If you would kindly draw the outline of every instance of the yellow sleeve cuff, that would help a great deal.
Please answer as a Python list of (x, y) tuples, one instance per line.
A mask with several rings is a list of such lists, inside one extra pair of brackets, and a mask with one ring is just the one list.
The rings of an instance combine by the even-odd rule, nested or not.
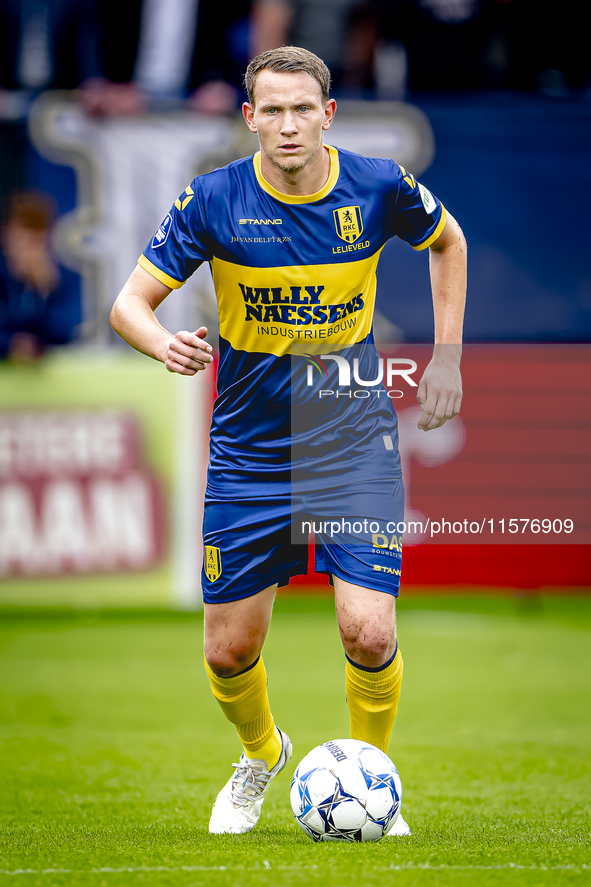
[(442, 232), (445, 226), (447, 218), (447, 214), (445, 208), (442, 204), (442, 214), (439, 222), (436, 228), (430, 236), (420, 244), (412, 246), (414, 250), (419, 251), (423, 250), (435, 242)]
[(178, 289), (183, 286), (185, 281), (179, 281), (170, 276), (155, 265), (142, 254), (138, 259), (138, 264), (159, 281), (172, 289)]

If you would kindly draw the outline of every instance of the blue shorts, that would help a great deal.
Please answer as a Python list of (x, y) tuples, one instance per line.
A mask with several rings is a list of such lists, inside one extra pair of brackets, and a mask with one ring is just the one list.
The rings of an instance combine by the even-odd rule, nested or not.
[(224, 603), (249, 597), (274, 584), (285, 585), (291, 577), (308, 572), (308, 537), (311, 532), (314, 536), (317, 572), (328, 573), (360, 586), (397, 595), (400, 584), (404, 500), (402, 477), (378, 479), (313, 492), (235, 499), (206, 492), (203, 530), (204, 556), (202, 583), (204, 602), (209, 603)]

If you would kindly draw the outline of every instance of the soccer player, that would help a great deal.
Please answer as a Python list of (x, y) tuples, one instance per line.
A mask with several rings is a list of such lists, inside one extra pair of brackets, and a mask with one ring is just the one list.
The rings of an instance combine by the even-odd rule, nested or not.
[[(466, 246), (461, 230), (436, 197), (393, 160), (366, 158), (322, 143), (337, 107), (329, 95), (330, 72), (318, 57), (299, 47), (280, 47), (250, 61), (245, 79), (249, 100), (242, 108), (247, 127), (260, 138), (260, 152), (193, 180), (167, 214), (116, 301), (111, 314), (113, 328), (136, 349), (164, 363), (169, 371), (193, 376), (213, 360), (205, 329), (172, 333), (159, 324), (153, 310), (203, 262), (210, 262), (219, 305), (220, 349), (217, 398), (212, 421), (204, 520), (205, 667), (222, 712), (235, 726), (244, 749), (238, 765), (214, 803), (209, 829), (214, 833), (243, 833), (257, 825), (267, 787), (291, 757), (291, 741), (273, 723), (262, 654), (277, 586), (307, 569), (307, 535), (298, 539), (294, 527), (302, 516), (312, 517), (316, 531), (316, 569), (330, 574), (345, 657), (345, 681), (352, 736), (386, 750), (397, 711), (403, 667), (396, 635), (395, 602), (399, 590), (402, 538), (394, 535), (387, 549), (378, 548), (367, 523), (402, 520), (402, 486), (395, 413), (381, 385), (373, 389), (378, 359), (371, 332), (379, 254), (387, 239), (398, 235), (416, 249), (429, 249), (435, 324), (435, 350), (416, 394), (423, 410), (419, 426), (427, 432), (457, 415), (461, 403), (460, 353), (466, 278)], [(343, 523), (333, 537), (326, 524), (337, 516)], [(390, 834), (410, 833), (400, 816)], [(324, 373), (321, 392), (312, 383), (315, 369)], [(345, 389), (352, 368), (360, 387)]]

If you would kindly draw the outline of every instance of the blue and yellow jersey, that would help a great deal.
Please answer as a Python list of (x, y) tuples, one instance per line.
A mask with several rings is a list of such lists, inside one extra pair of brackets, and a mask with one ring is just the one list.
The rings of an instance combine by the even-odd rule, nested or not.
[[(267, 488), (270, 481), (289, 487), (294, 460), (292, 428), (300, 442), (318, 446), (315, 455), (304, 460), (315, 468), (305, 486), (338, 484), (353, 470), (356, 479), (366, 471), (374, 477), (383, 469), (367, 458), (373, 451), (381, 466), (384, 448), (375, 448), (381, 432), (396, 433), (396, 418), (389, 401), (375, 398), (345, 406), (343, 398), (330, 408), (325, 399), (318, 410), (317, 391), (306, 387), (307, 369), (321, 354), (334, 353), (357, 358), (370, 374), (377, 358), (371, 333), (376, 291), (376, 269), (382, 248), (390, 237), (398, 236), (417, 250), (424, 249), (436, 240), (445, 225), (445, 211), (438, 199), (393, 160), (369, 158), (329, 146), (330, 174), (325, 186), (315, 194), (294, 197), (275, 190), (262, 176), (259, 153), (194, 179), (167, 214), (138, 263), (163, 284), (178, 289), (203, 261), (210, 262), (219, 308), (220, 357), (218, 373), (218, 393), (212, 423), (209, 486), (240, 494), (246, 480)], [(324, 385), (336, 384), (337, 363), (331, 363)], [(346, 416), (356, 429), (352, 439)]]

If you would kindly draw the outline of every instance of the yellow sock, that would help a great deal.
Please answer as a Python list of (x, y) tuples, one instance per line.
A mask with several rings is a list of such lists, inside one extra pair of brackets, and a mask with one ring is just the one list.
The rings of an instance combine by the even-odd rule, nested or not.
[(220, 677), (214, 674), (205, 658), (205, 668), (210, 680), (212, 691), (227, 719), (235, 725), (247, 757), (265, 760), (269, 768), (275, 765), (280, 758), (282, 743), (271, 713), (267, 692), (267, 675), (261, 656), (251, 667), (237, 675), (229, 677)]
[(400, 694), (403, 671), (403, 663), (400, 651), (397, 646), (395, 652), (389, 663), (378, 670), (362, 667), (347, 658), (345, 670), (347, 703), (350, 711), (351, 738), (368, 742), (387, 752), (388, 744), (396, 716)]

